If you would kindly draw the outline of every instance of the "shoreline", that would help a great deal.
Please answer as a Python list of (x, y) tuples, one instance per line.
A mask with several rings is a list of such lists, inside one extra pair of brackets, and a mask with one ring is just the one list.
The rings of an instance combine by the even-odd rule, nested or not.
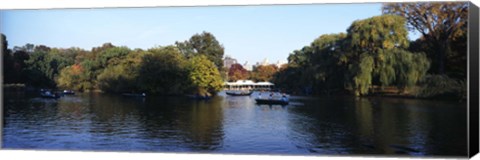
[[(349, 96), (361, 98), (375, 97), (380, 98), (396, 98), (407, 99), (430, 100), (454, 101), (463, 102), (467, 100), (465, 99), (458, 98), (454, 95), (439, 95), (431, 97), (420, 97), (410, 94), (399, 94), (388, 92), (389, 93), (382, 92), (384, 93), (373, 93), (369, 95), (360, 96), (356, 96), (353, 94), (345, 92), (340, 92), (336, 93), (326, 94), (327, 93), (319, 94), (295, 94), (289, 93), (290, 95), (299, 96)], [(27, 86), (24, 84), (2, 84), (2, 88), (4, 92), (35, 92), (41, 88)], [(113, 95), (120, 95), (123, 93), (115, 93), (105, 92), (98, 89), (93, 90), (77, 91), (75, 92), (82, 93), (101, 93)], [(155, 96), (178, 97), (184, 97), (189, 95), (187, 94), (177, 94), (173, 95), (161, 94), (149, 94), (149, 96)], [(226, 90), (222, 90), (215, 94), (216, 95), (221, 92), (223, 92)], [(259, 92), (258, 90), (253, 92)]]

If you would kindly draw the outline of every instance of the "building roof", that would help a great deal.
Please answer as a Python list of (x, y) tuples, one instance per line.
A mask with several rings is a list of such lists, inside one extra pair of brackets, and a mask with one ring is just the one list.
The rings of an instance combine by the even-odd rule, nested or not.
[(259, 85), (274, 85), (273, 83), (267, 82), (258, 82), (256, 83), (251, 80), (238, 80), (235, 82), (225, 82), (225, 85), (239, 86), (240, 85), (254, 85), (252, 86)]
[(258, 82), (255, 84), (260, 85), (275, 85), (273, 83), (269, 82)]

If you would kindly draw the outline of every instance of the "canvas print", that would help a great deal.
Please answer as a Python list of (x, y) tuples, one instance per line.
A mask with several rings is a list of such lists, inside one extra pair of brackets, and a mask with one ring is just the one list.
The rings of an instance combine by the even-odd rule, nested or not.
[(186, 153), (278, 155), (359, 155), (423, 157), (464, 157), (468, 156), (467, 120), (467, 45), (469, 2), (412, 2), (400, 3), (319, 4), (174, 7), (4, 10), (0, 11), (0, 24), (2, 55), (3, 120), (1, 134), (1, 148), (6, 149)]

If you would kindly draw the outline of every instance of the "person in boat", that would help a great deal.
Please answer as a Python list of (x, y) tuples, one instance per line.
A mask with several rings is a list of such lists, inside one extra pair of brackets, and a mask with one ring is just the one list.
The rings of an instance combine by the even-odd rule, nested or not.
[(274, 93), (272, 92), (271, 91), (270, 96), (270, 97), (268, 98), (273, 99), (273, 97)]
[(288, 99), (285, 93), (283, 93), (282, 96), (281, 100), (284, 101), (288, 101)]

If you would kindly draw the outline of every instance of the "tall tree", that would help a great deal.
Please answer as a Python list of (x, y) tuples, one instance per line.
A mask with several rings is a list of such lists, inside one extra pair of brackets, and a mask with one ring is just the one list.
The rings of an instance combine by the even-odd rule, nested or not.
[(15, 83), (26, 83), (26, 75), (25, 70), (27, 67), (27, 65), (25, 63), (30, 57), (28, 53), (22, 50), (17, 50), (19, 51), (15, 51), (13, 55), (13, 66), (12, 73), (11, 77)]
[(169, 46), (165, 47), (152, 48), (148, 50), (150, 54), (146, 54), (142, 59), (140, 67), (139, 79), (142, 89), (150, 93), (157, 94), (179, 94), (183, 93), (186, 89), (186, 84), (185, 84), (187, 77), (186, 67), (187, 63), (185, 58), (180, 52), (177, 47), (173, 46)]
[(1, 44), (0, 42), (1, 47), (2, 61), (3, 59), (2, 65), (3, 65), (2, 69), (3, 79), (3, 83), (10, 83), (14, 80), (12, 80), (13, 66), (13, 58), (11, 54), (10, 55), (10, 50), (8, 50), (8, 42), (6, 37), (2, 32), (1, 36), (1, 40), (0, 38)]
[(356, 53), (362, 53), (367, 52), (371, 53), (375, 52), (380, 49), (407, 48), (409, 44), (408, 38), (407, 37), (408, 33), (405, 27), (405, 18), (399, 16), (393, 15), (385, 15), (383, 16), (376, 16), (369, 18), (361, 20), (354, 21), (351, 26), (347, 30), (348, 34), (347, 35), (347, 47), (351, 48), (352, 51)]
[(351, 62), (349, 67), (350, 71), (349, 76), (350, 81), (356, 95), (364, 95), (369, 93), (369, 90), (372, 85), (379, 85), (386, 86), (392, 83), (396, 84), (401, 90), (407, 86), (411, 86), (424, 76), (426, 71), (430, 65), (428, 59), (421, 53), (413, 53), (406, 51), (409, 44), (407, 36), (407, 30), (405, 27), (405, 18), (395, 15), (384, 15), (373, 17), (366, 19), (353, 22), (349, 29), (346, 41), (347, 47), (352, 47), (349, 49)]
[(203, 95), (211, 95), (221, 90), (223, 84), (223, 80), (222, 80), (219, 72), (214, 63), (209, 60), (205, 55), (198, 55), (191, 58), (188, 63), (188, 78), (190, 86), (189, 87), (191, 93)]
[(281, 88), (290, 92), (296, 92), (294, 93), (302, 92), (304, 87), (304, 83), (299, 82), (299, 78), (297, 78), (303, 76), (306, 74), (302, 74), (302, 69), (299, 68), (301, 67), (290, 66), (290, 64), (287, 64), (287, 66), (280, 69), (280, 71), (275, 74), (274, 73), (273, 80), (272, 80), (276, 87)]
[(2, 53), (7, 53), (8, 47), (7, 49), (8, 45), (8, 42), (6, 37), (2, 32), (0, 35), (1, 36), (0, 39), (0, 43), (1, 41), (0, 45), (2, 46), (0, 46)]
[[(129, 52), (126, 56), (121, 58), (118, 63), (110, 65), (106, 68), (98, 75), (97, 80), (98, 88), (106, 92), (120, 93), (121, 92), (143, 92), (147, 91), (142, 88), (144, 84), (140, 82), (140, 70), (144, 57), (149, 53), (142, 50), (135, 51)], [(151, 75), (152, 77), (155, 75)]]
[(182, 43), (183, 42), (176, 42), (177, 47), (179, 48), (181, 52), (187, 56), (188, 58), (192, 57), (197, 54), (205, 55), (210, 61), (212, 61), (219, 70), (223, 67), (223, 62), (224, 48), (217, 40), (213, 34), (204, 31), (200, 34), (196, 34), (192, 36), (189, 40)]
[(311, 56), (312, 65), (311, 68), (313, 69), (310, 74), (315, 81), (313, 88), (318, 92), (330, 92), (336, 90), (343, 89), (344, 83), (344, 75), (346, 70), (346, 66), (347, 60), (345, 53), (344, 55), (345, 50), (343, 44), (347, 35), (344, 33), (337, 34), (330, 34), (322, 35), (316, 39), (310, 44), (313, 49), (313, 53)]
[[(466, 34), (468, 11), (468, 2), (443, 2), (439, 3), (435, 2), (430, 2), (428, 3), (388, 3), (383, 5), (383, 14), (395, 14), (403, 17), (407, 19), (409, 29), (417, 31), (421, 34), (423, 39), (429, 44), (430, 52), (431, 56), (435, 59), (433, 65), (438, 67), (437, 68), (434, 73), (445, 74), (446, 60), (447, 55), (452, 54), (452, 44), (450, 42)], [(462, 42), (466, 44), (466, 41)]]
[(392, 84), (397, 86), (400, 91), (406, 91), (407, 87), (412, 87), (418, 83), (426, 74), (430, 66), (430, 62), (424, 53), (412, 53), (408, 51), (401, 49), (393, 49), (389, 50), (380, 50), (377, 54), (378, 59), (376, 69), (373, 74), (378, 78), (381, 85), (384, 86), (388, 86)]
[[(56, 87), (55, 80), (62, 69), (73, 64), (75, 58), (66, 56), (68, 54), (64, 54), (63, 49), (59, 49), (55, 48), (52, 49), (45, 46), (39, 46), (31, 46), (25, 48), (34, 48), (32, 49), (26, 49), (27, 52), (33, 49), (33, 53), (28, 55), (28, 60), (24, 60), (26, 66), (24, 70), (25, 78), (28, 84), (37, 87)], [(18, 55), (19, 59), (25, 56)], [(20, 50), (16, 52), (22, 52)]]

